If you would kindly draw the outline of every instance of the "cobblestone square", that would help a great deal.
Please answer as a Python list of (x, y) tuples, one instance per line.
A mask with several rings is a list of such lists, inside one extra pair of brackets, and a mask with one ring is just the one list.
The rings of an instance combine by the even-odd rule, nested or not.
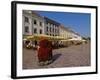
[(90, 46), (90, 42), (86, 43), (88, 44), (75, 45), (71, 45), (73, 46), (63, 48), (55, 49), (53, 51), (53, 62), (51, 64), (43, 66), (39, 66), (38, 63), (37, 52), (36, 50), (28, 49), (23, 48), (23, 69), (33, 69), (48, 68), (58, 68), (62, 67), (60, 68), (65, 67), (76, 67), (85, 66), (89, 66), (91, 65), (90, 61), (91, 63), (91, 59), (90, 55), (91, 57)]

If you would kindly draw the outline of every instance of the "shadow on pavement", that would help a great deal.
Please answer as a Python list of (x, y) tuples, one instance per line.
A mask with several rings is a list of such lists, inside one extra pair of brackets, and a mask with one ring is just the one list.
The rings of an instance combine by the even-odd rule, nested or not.
[(58, 54), (53, 55), (53, 62), (58, 59), (61, 55), (60, 53)]

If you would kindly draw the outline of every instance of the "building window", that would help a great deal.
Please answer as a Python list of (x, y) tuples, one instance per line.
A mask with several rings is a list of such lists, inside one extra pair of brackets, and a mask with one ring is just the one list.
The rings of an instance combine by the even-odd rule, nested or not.
[(27, 32), (29, 32), (29, 27), (27, 26), (25, 26), (25, 32), (29, 33)]
[(37, 23), (37, 21), (35, 19), (34, 22), (35, 26)]
[(50, 33), (52, 31), (50, 26)]
[(48, 31), (48, 25), (46, 28), (46, 31)]
[(37, 33), (37, 29), (35, 27), (34, 29), (34, 33)]
[(42, 22), (40, 22), (40, 26), (42, 26)]
[(42, 34), (42, 30), (40, 28), (40, 34)]
[(25, 22), (29, 22), (29, 18), (27, 17), (25, 17)]

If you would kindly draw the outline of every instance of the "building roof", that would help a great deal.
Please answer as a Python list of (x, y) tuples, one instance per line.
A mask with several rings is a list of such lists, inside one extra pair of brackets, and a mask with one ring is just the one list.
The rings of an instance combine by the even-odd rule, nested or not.
[(35, 11), (32, 11), (32, 14), (37, 16), (41, 18), (45, 18), (39, 14)]
[(57, 22), (56, 21), (46, 17), (44, 17), (45, 20), (48, 24), (48, 22), (54, 24), (58, 26), (61, 24)]
[(60, 27), (66, 30), (79, 36), (81, 35), (71, 29), (69, 28), (71, 27), (65, 27), (65, 26), (61, 24)]
[(68, 31), (69, 29), (69, 28), (64, 26), (64, 25), (61, 24), (60, 27)]
[(31, 16), (34, 15), (41, 18), (45, 18), (39, 14), (35, 11), (29, 10), (23, 10), (23, 12), (31, 15)]

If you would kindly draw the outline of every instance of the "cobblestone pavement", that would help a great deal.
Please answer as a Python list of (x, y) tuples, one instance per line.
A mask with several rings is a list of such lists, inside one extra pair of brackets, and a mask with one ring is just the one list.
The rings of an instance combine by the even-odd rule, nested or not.
[(90, 60), (91, 62), (90, 57), (90, 43), (86, 43), (88, 44), (74, 45), (69, 47), (57, 49), (53, 50), (53, 62), (51, 64), (43, 66), (39, 66), (38, 63), (37, 55), (37, 51), (29, 49), (25, 49), (24, 47), (23, 51), (23, 69), (34, 69), (47, 68), (51, 68), (66, 67), (74, 67), (85, 66), (89, 66), (90, 64)]

